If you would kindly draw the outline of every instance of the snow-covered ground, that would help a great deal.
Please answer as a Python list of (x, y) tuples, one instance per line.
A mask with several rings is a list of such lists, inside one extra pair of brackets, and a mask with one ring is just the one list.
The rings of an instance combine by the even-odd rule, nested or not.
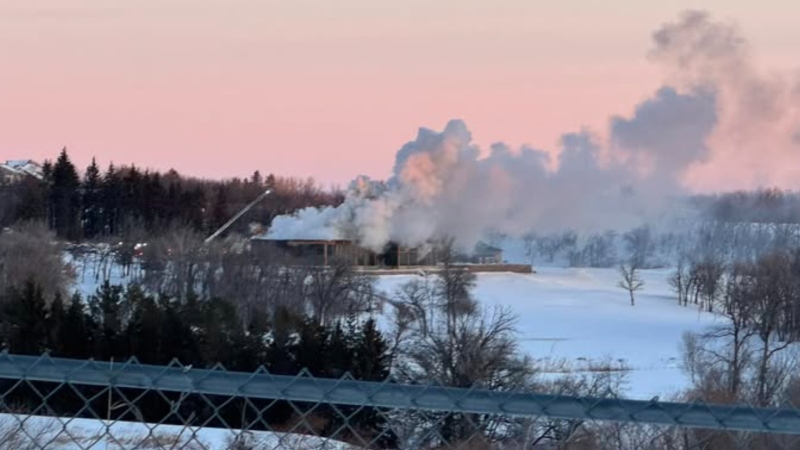
[[(636, 305), (631, 307), (628, 292), (616, 286), (620, 277), (616, 269), (592, 269), (537, 266), (535, 274), (483, 273), (477, 275), (476, 297), (483, 305), (502, 305), (510, 307), (518, 316), (519, 337), (522, 349), (538, 362), (540, 367), (551, 373), (607, 368), (625, 369), (625, 396), (637, 399), (649, 399), (657, 395), (664, 399), (686, 387), (688, 379), (680, 368), (681, 360), (679, 347), (684, 331), (700, 331), (712, 324), (715, 318), (712, 314), (701, 312), (695, 307), (679, 306), (667, 282), (672, 269), (644, 270), (640, 273), (645, 283), (643, 290), (636, 293)], [(112, 283), (127, 283), (131, 277), (122, 277), (117, 264), (97, 277), (88, 266), (85, 271), (78, 260), (72, 260), (78, 275), (75, 288), (83, 294), (94, 294), (104, 275), (109, 275)], [(419, 275), (386, 275), (378, 277), (378, 287), (389, 295), (395, 288)], [(524, 253), (516, 245), (505, 251), (510, 262), (524, 262)], [(382, 324), (390, 322), (387, 316)]]
[[(574, 269), (545, 267), (532, 274), (490, 273), (478, 274), (475, 295), (482, 304), (509, 306), (518, 316), (518, 329), (522, 349), (549, 371), (585, 371), (609, 362), (616, 368), (627, 368), (625, 396), (637, 399), (649, 399), (657, 395), (664, 399), (687, 386), (688, 378), (681, 372), (679, 346), (683, 332), (701, 330), (713, 323), (714, 315), (698, 312), (697, 308), (678, 306), (667, 283), (670, 270), (641, 271), (645, 284), (643, 290), (636, 293), (636, 305), (631, 307), (628, 292), (618, 287), (619, 273), (613, 269)], [(411, 279), (414, 275), (382, 276), (378, 286), (389, 292)]]
[(338, 441), (306, 435), (271, 432), (243, 432), (235, 430), (208, 428), (197, 428), (129, 422), (108, 422), (92, 419), (75, 419), (51, 417), (0, 414), (0, 444), (5, 448), (48, 448), (64, 450), (155, 449), (216, 450), (228, 449), (237, 439), (250, 447), (239, 447), (278, 450), (301, 449), (326, 450), (345, 450), (358, 448)]
[[(517, 323), (521, 348), (533, 358), (544, 373), (553, 375), (608, 369), (623, 369), (625, 376), (623, 396), (636, 399), (649, 399), (655, 396), (666, 399), (687, 387), (688, 377), (682, 372), (679, 346), (684, 332), (702, 330), (714, 323), (715, 317), (696, 308), (679, 306), (667, 283), (671, 269), (640, 271), (645, 283), (643, 290), (636, 293), (636, 305), (631, 307), (628, 292), (618, 287), (619, 273), (614, 269), (583, 269), (537, 266), (535, 274), (489, 273), (478, 274), (475, 296), (484, 305), (500, 305), (510, 307), (518, 316)], [(25, 421), (29, 436), (39, 436), (52, 447), (69, 449), (132, 448), (194, 448), (215, 449), (228, 448), (235, 435), (233, 431), (213, 429), (184, 429), (180, 427), (126, 423), (106, 424), (97, 420), (30, 417)], [(281, 449), (286, 448), (334, 449), (354, 448), (342, 443), (301, 435), (273, 433), (254, 433), (248, 438), (260, 443), (259, 448)], [(97, 275), (78, 260), (71, 260), (79, 275), (74, 288), (84, 294), (94, 293), (106, 275), (112, 283), (128, 283), (131, 277), (123, 277), (117, 264)], [(419, 275), (386, 275), (378, 278), (378, 287), (387, 293)], [(14, 416), (0, 415), (0, 433), (19, 422)], [(524, 262), (523, 251), (505, 253), (511, 262)], [(387, 326), (390, 310), (379, 322)]]

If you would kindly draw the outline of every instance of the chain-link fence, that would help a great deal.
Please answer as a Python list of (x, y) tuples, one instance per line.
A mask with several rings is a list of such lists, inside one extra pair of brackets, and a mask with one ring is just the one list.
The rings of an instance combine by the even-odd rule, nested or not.
[(419, 449), (676, 449), (800, 449), (800, 411), (794, 408), (762, 409), (751, 407), (627, 400), (607, 397), (590, 398), (566, 395), (451, 388), (447, 387), (357, 381), (345, 376), (339, 379), (271, 375), (265, 371), (238, 373), (218, 368), (203, 370), (174, 364), (164, 367), (138, 364), (135, 360), (123, 362), (97, 362), (1, 354), (0, 362), (0, 449), (214, 449), (340, 449), (373, 448)]

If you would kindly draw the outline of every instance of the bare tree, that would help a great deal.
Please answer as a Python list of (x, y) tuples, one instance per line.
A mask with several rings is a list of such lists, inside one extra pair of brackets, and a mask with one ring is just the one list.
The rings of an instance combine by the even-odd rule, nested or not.
[(537, 254), (537, 248), (536, 244), (537, 240), (537, 235), (533, 232), (527, 232), (523, 237), (523, 241), (525, 252), (525, 256), (529, 258), (530, 263), (532, 266), (535, 262)]
[(750, 324), (753, 308), (750, 296), (753, 280), (746, 264), (734, 264), (726, 285), (719, 313), (724, 321), (707, 331), (692, 338), (684, 338), (684, 362), (692, 365), (684, 367), (692, 374), (696, 383), (695, 392), (705, 397), (712, 395), (716, 401), (730, 401), (741, 397), (747, 368), (751, 364), (752, 358), (751, 340), (755, 333)]
[(62, 245), (55, 240), (55, 235), (48, 230), (44, 224), (38, 223), (29, 223), (20, 225), (8, 231), (1, 231), (0, 244), (0, 293), (4, 292), (11, 287), (18, 287), (27, 281), (32, 280), (42, 288), (46, 298), (51, 299), (57, 293), (65, 297), (70, 286), (75, 277), (73, 269), (65, 260)]
[(632, 262), (630, 263), (621, 265), (619, 269), (621, 279), (618, 283), (618, 287), (625, 289), (629, 292), (630, 298), (631, 306), (635, 306), (635, 300), (634, 293), (644, 288), (644, 281), (640, 278), (636, 262)]
[(578, 266), (599, 267), (612, 267), (618, 260), (615, 242), (617, 238), (617, 233), (613, 231), (608, 231), (604, 233), (595, 233), (587, 237), (585, 244), (580, 250), (571, 252), (570, 259), (570, 265), (574, 267)]
[(693, 376), (694, 387), (690, 395), (692, 399), (701, 399), (706, 401), (729, 402), (744, 400), (763, 406), (768, 406), (780, 399), (780, 393), (785, 389), (797, 367), (797, 356), (788, 351), (792, 341), (778, 332), (786, 306), (797, 294), (797, 281), (793, 275), (791, 258), (783, 253), (766, 254), (755, 262), (737, 263), (731, 266), (718, 312), (725, 321), (706, 332), (686, 341), (684, 356), (687, 369)]
[(762, 256), (753, 268), (755, 281), (750, 301), (753, 305), (752, 325), (760, 340), (760, 353), (757, 380), (757, 400), (760, 405), (766, 406), (770, 401), (785, 380), (781, 377), (774, 377), (781, 372), (780, 368), (773, 367), (772, 363), (777, 354), (788, 348), (792, 342), (788, 333), (781, 337), (779, 332), (782, 328), (783, 313), (797, 295), (796, 288), (797, 284), (792, 273), (792, 262), (790, 257), (781, 251)]
[[(561, 419), (545, 417), (512, 421), (508, 426), (511, 435), (521, 448), (559, 448), (594, 449), (598, 448), (633, 449), (645, 448), (635, 446), (633, 438), (644, 439), (635, 433), (638, 427), (621, 428), (579, 419)], [(622, 386), (625, 380), (625, 373), (612, 371), (583, 374), (575, 374), (555, 379), (535, 383), (534, 390), (541, 393), (594, 398), (620, 398)]]
[(207, 287), (208, 280), (201, 284), (204, 258), (209, 248), (203, 246), (203, 236), (188, 228), (173, 228), (164, 235), (150, 242), (143, 257), (144, 271), (143, 283), (150, 291), (160, 293), (177, 298), (183, 298), (190, 292), (198, 293), (201, 287)]
[(312, 266), (308, 268), (307, 277), (305, 281), (306, 291), (306, 296), (312, 317), (324, 325), (338, 318), (373, 311), (378, 300), (375, 294), (375, 278), (369, 275), (356, 272), (353, 266), (348, 261), (341, 259), (334, 259), (328, 267)]
[[(478, 386), (499, 391), (523, 389), (531, 384), (533, 369), (530, 360), (520, 353), (515, 336), (516, 317), (507, 309), (498, 307), (487, 309), (480, 308), (472, 295), (475, 275), (450, 264), (446, 263), (439, 273), (414, 280), (402, 287), (392, 301), (397, 309), (395, 336), (397, 351), (395, 369), (400, 377), (412, 382), (435, 383), (447, 386), (466, 387)], [(469, 415), (442, 415), (431, 436), (441, 436), (445, 444), (464, 441), (476, 435), (487, 437), (496, 426), (498, 418)], [(409, 424), (409, 432), (418, 437), (424, 423)]]
[(674, 292), (676, 293), (679, 305), (685, 306), (688, 304), (690, 293), (692, 286), (691, 278), (686, 265), (686, 259), (683, 255), (678, 258), (676, 270), (670, 277), (668, 281)]
[(655, 251), (655, 241), (653, 237), (653, 233), (650, 227), (645, 225), (634, 229), (624, 234), (623, 237), (630, 261), (638, 267), (647, 267)]
[(724, 284), (723, 278), (726, 270), (724, 260), (720, 257), (712, 253), (709, 253), (700, 259), (693, 262), (690, 268), (690, 282), (694, 291), (694, 299), (695, 303), (700, 303), (700, 307), (708, 312), (712, 312), (719, 296), (722, 292)]
[(439, 300), (438, 308), (443, 311), (447, 322), (448, 333), (455, 333), (456, 321), (459, 317), (467, 316), (476, 312), (477, 303), (472, 296), (472, 291), (476, 284), (476, 275), (466, 268), (454, 266), (452, 248), (447, 242), (441, 252), (441, 259), (443, 267), (436, 279), (434, 296)]

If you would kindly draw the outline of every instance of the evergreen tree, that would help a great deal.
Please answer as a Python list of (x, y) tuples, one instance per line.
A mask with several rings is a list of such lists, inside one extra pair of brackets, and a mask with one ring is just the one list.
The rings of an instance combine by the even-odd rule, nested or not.
[(181, 214), (180, 218), (181, 222), (196, 231), (204, 231), (204, 227), (206, 220), (206, 199), (205, 194), (202, 188), (198, 187), (190, 190), (184, 190), (181, 194), (180, 208)]
[(193, 331), (201, 326), (199, 306), (195, 295), (190, 293), (183, 304), (178, 300), (162, 296), (159, 301), (163, 319), (161, 323), (162, 328), (161, 333), (162, 339), (160, 357), (163, 364), (177, 358), (182, 364), (204, 365), (205, 362), (201, 356), (201, 352), (199, 340), (200, 336)]
[(39, 355), (48, 350), (49, 332), (49, 324), (47, 307), (42, 289), (32, 280), (28, 280), (21, 290), (11, 289), (3, 309), (3, 332), (8, 349), (12, 353), (28, 355)]
[(110, 163), (103, 177), (101, 189), (100, 200), (102, 207), (103, 235), (116, 235), (121, 231), (124, 218), (124, 211), (122, 203), (122, 183), (121, 178), (114, 164)]
[(97, 294), (90, 296), (89, 303), (90, 314), (95, 330), (95, 348), (94, 355), (101, 360), (107, 361), (113, 358), (119, 359), (125, 353), (122, 333), (124, 329), (123, 304), (123, 290), (121, 286), (111, 285), (107, 280), (98, 290)]
[(174, 181), (169, 183), (164, 206), (164, 216), (166, 224), (171, 224), (181, 221), (181, 201), (183, 197), (182, 192), (182, 186), (180, 181)]
[(66, 312), (64, 303), (60, 293), (56, 293), (53, 300), (50, 304), (48, 310), (48, 321), (49, 325), (48, 334), (48, 343), (47, 347), (57, 356), (63, 355), (61, 337), (61, 329), (65, 323)]
[[(137, 286), (131, 286), (125, 293), (125, 301), (131, 309), (131, 316), (126, 328), (126, 338), (128, 346), (127, 356), (134, 356), (141, 362), (147, 364), (162, 364), (169, 361), (163, 357), (178, 356), (165, 354), (162, 347), (162, 310), (152, 297), (147, 295)], [(169, 352), (174, 349), (168, 349)]]
[(221, 363), (231, 370), (235, 369), (239, 348), (235, 345), (240, 343), (241, 328), (235, 307), (232, 303), (218, 298), (208, 300), (202, 304), (202, 324), (200, 328), (200, 343), (203, 355), (206, 359), (206, 364), (210, 365)]
[(42, 174), (43, 180), (47, 183), (51, 183), (52, 181), (53, 169), (53, 165), (51, 161), (46, 159), (43, 163), (42, 168)]
[(19, 200), (14, 213), (17, 221), (42, 221), (47, 219), (48, 215), (48, 184), (32, 177), (27, 177), (15, 185)]
[(359, 380), (374, 381), (384, 381), (389, 376), (392, 356), (389, 350), (389, 345), (380, 332), (374, 319), (370, 318), (365, 321), (356, 337), (354, 348), (354, 366), (352, 371), (352, 375)]
[(143, 201), (145, 206), (144, 210), (145, 214), (145, 226), (152, 232), (158, 231), (166, 222), (167, 215), (166, 196), (161, 176), (158, 172), (150, 174), (144, 187), (144, 192)]
[(352, 346), (350, 340), (342, 326), (341, 321), (337, 321), (330, 332), (327, 352), (328, 358), (328, 371), (327, 376), (334, 378), (341, 378), (345, 373), (350, 372), (354, 361), (354, 356)]
[(270, 330), (266, 314), (260, 311), (253, 311), (244, 335), (244, 341), (241, 346), (240, 359), (238, 365), (245, 371), (251, 372), (256, 370), (265, 363), (267, 355), (267, 349), (265, 343), (265, 339), (268, 335)]
[(328, 367), (327, 355), (328, 347), (328, 332), (324, 326), (320, 325), (318, 321), (307, 318), (303, 323), (299, 331), (299, 335), (297, 343), (293, 346), (292, 350), (297, 367), (307, 369), (312, 375), (317, 377), (325, 375)]
[(272, 338), (267, 350), (267, 368), (272, 373), (284, 375), (296, 374), (298, 369), (295, 363), (293, 353), (293, 341), (292, 336), (294, 329), (294, 324), (297, 319), (286, 307), (278, 307), (274, 314), (273, 321)]
[(58, 340), (56, 348), (63, 357), (72, 358), (84, 359), (92, 356), (92, 350), (91, 331), (87, 322), (87, 319), (82, 298), (76, 293), (72, 298), (65, 310), (62, 321), (57, 328), (57, 332)]
[(142, 203), (142, 175), (138, 168), (132, 164), (127, 170), (121, 182), (122, 190), (121, 203), (125, 216), (124, 225), (122, 231), (124, 232), (130, 229), (133, 225), (142, 221), (143, 217), (143, 208), (147, 207)]
[(67, 239), (76, 239), (82, 234), (79, 225), (80, 215), (80, 179), (76, 169), (70, 160), (65, 147), (53, 167), (50, 186), (48, 211), (50, 212), (49, 221), (51, 228), (55, 230), (58, 236)]
[(223, 183), (217, 186), (216, 195), (211, 213), (210, 226), (206, 233), (212, 233), (227, 222), (229, 220), (227, 198), (227, 191)]
[[(364, 322), (356, 336), (353, 350), (354, 354), (352, 375), (358, 380), (373, 381), (385, 381), (390, 374), (391, 356), (389, 349), (389, 345), (378, 330), (376, 322), (371, 318)], [(386, 448), (395, 448), (397, 438), (387, 420), (385, 415), (381, 414), (374, 408), (365, 408), (360, 410), (352, 409), (347, 410), (349, 414), (356, 413), (350, 420), (350, 424), (363, 436), (374, 440), (379, 447)]]
[(82, 185), (83, 196), (82, 207), (82, 221), (84, 237), (90, 239), (94, 238), (101, 234), (102, 230), (102, 195), (101, 197), (102, 180), (99, 169), (93, 157), (91, 164), (86, 169)]

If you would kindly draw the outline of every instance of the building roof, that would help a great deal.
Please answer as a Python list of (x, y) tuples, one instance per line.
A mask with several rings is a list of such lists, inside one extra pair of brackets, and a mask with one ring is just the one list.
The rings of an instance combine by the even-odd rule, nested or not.
[(1, 164), (0, 162), (0, 171), (1, 171), (14, 174), (18, 174), (20, 172), (15, 169), (6, 165), (7, 164)]
[(258, 236), (253, 236), (252, 239), (269, 242), (286, 243), (290, 245), (295, 244), (299, 245), (322, 244), (334, 244), (353, 243), (353, 241), (342, 239), (314, 239), (312, 238), (296, 239), (289, 238), (285, 239), (281, 239), (272, 237)]
[(503, 253), (502, 249), (490, 245), (480, 240), (475, 246), (474, 253), (475, 256), (488, 256), (490, 255), (492, 256)]
[(14, 172), (23, 175), (29, 175), (39, 179), (44, 178), (43, 168), (40, 164), (32, 160), (8, 160), (4, 164), (0, 164), (5, 170)]

